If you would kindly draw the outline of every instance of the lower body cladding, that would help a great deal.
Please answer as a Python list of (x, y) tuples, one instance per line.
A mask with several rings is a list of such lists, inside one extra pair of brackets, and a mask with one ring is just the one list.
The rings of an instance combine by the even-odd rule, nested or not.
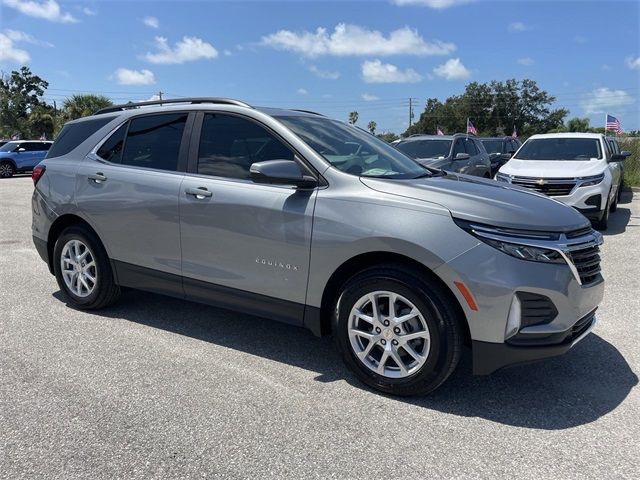
[(586, 217), (593, 222), (597, 222), (601, 220), (605, 214), (605, 210), (609, 204), (610, 195), (615, 194), (610, 185), (604, 181), (597, 185), (578, 187), (573, 189), (569, 195), (559, 196), (550, 196), (552, 198), (576, 209)]
[[(488, 245), (481, 244), (438, 268), (435, 272), (451, 287), (458, 282), (466, 286), (467, 292), (453, 288), (467, 318), (472, 344), (474, 374), (484, 375), (508, 365), (529, 362), (563, 354), (590, 332), (595, 324), (595, 312), (603, 297), (604, 281), (599, 273), (589, 284), (581, 285), (568, 265), (536, 262), (521, 260), (500, 253)], [(471, 303), (467, 298), (470, 294)]]

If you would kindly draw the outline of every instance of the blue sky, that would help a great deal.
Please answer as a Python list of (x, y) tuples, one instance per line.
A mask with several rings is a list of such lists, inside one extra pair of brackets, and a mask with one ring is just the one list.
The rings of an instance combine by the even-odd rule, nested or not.
[(590, 116), (593, 125), (602, 125), (605, 111), (620, 117), (625, 130), (640, 129), (640, 1), (580, 1), (382, 0), (373, 2), (275, 1), (127, 1), (0, 0), (0, 69), (6, 72), (25, 64), (51, 83), (46, 98), (59, 101), (76, 92), (104, 93), (116, 102), (147, 99), (160, 90), (167, 96), (225, 96), (242, 99), (256, 105), (312, 109), (346, 121), (348, 111), (358, 110), (362, 126), (375, 119), (379, 131), (403, 131), (408, 125), (408, 97), (416, 99), (418, 115), (427, 97), (444, 98), (462, 92), (467, 82), (531, 78), (557, 98), (557, 105), (570, 109), (570, 116)]

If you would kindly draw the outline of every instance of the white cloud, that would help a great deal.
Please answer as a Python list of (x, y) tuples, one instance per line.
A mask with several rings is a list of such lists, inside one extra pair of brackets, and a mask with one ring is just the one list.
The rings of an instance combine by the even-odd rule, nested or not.
[(296, 90), (296, 94), (297, 93), (301, 95), (307, 95), (308, 93), (308, 91), (307, 90), (303, 88), (300, 88)]
[(377, 96), (372, 94), (365, 93), (361, 95), (362, 99), (367, 102), (380, 100), (381, 99)]
[(93, 16), (97, 15), (97, 11), (92, 9), (88, 7), (83, 7), (83, 9), (82, 10), (85, 15), (89, 16)]
[(362, 77), (365, 82), (370, 83), (415, 83), (422, 80), (422, 76), (412, 69), (400, 70), (397, 66), (390, 64), (385, 64), (378, 60), (372, 61), (364, 61), (361, 66)]
[(154, 29), (158, 29), (160, 25), (159, 22), (158, 18), (152, 16), (148, 16), (142, 19), (144, 25)]
[(27, 33), (20, 31), (12, 30), (8, 29), (3, 32), (8, 38), (14, 42), (23, 42), (28, 43), (39, 46), (48, 47), (53, 47), (53, 45), (49, 42), (39, 40)]
[(471, 73), (462, 63), (458, 57), (454, 59), (450, 59), (446, 62), (438, 66), (433, 69), (434, 74), (440, 77), (442, 77), (448, 80), (458, 80), (465, 79), (470, 77)]
[(628, 68), (632, 70), (640, 70), (640, 56), (634, 58), (630, 56), (626, 58), (625, 62)]
[(607, 64), (603, 64), (602, 66), (602, 70), (607, 71), (611, 71), (612, 69), (612, 67), (611, 66)]
[(531, 66), (535, 64), (535, 61), (530, 57), (522, 57), (524, 58), (519, 58), (517, 59), (517, 63), (524, 66)]
[(308, 57), (316, 57), (324, 55), (341, 56), (380, 55), (448, 55), (456, 49), (455, 44), (436, 40), (432, 42), (427, 42), (418, 34), (417, 30), (406, 27), (392, 31), (387, 37), (379, 31), (371, 30), (360, 26), (341, 23), (336, 26), (330, 35), (325, 28), (318, 28), (315, 32), (303, 31), (298, 33), (287, 30), (281, 30), (275, 33), (262, 37), (262, 44), (276, 49), (295, 52)]
[(523, 23), (524, 22), (513, 22), (509, 24), (507, 28), (509, 32), (514, 33), (518, 33), (530, 30), (530, 27)]
[(155, 64), (181, 64), (189, 61), (193, 61), (203, 59), (212, 59), (218, 57), (218, 51), (210, 44), (197, 37), (191, 37), (185, 36), (171, 48), (170, 47), (166, 38), (158, 36), (154, 38), (158, 52), (153, 53), (149, 52), (143, 57), (148, 61)]
[(623, 106), (632, 104), (636, 101), (632, 96), (622, 90), (611, 90), (605, 87), (602, 87), (594, 90), (585, 96), (585, 97), (581, 103), (586, 115), (591, 114), (604, 113), (610, 110)]
[(314, 65), (310, 65), (308, 69), (311, 72), (318, 77), (324, 79), (328, 79), (335, 80), (339, 78), (340, 77), (340, 73), (338, 72), (322, 70), (318, 68), (318, 67)]
[(226, 48), (223, 52), (224, 56), (232, 56), (232, 54), (231, 50), (227, 49)]
[(155, 76), (150, 70), (144, 69), (139, 71), (125, 68), (119, 68), (113, 73), (118, 84), (125, 85), (150, 85), (155, 83)]
[(469, 3), (476, 0), (393, 0), (393, 3), (399, 6), (411, 5), (420, 6), (424, 6), (429, 7), (435, 9), (445, 9), (454, 6)]
[(79, 21), (68, 12), (63, 13), (58, 3), (54, 0), (46, 0), (42, 1), (30, 0), (3, 0), (4, 5), (14, 9), (26, 15), (33, 17), (61, 23), (75, 23)]
[(0, 62), (24, 64), (30, 61), (30, 54), (25, 50), (23, 50), (14, 45), (14, 41), (5, 34), (0, 32)]

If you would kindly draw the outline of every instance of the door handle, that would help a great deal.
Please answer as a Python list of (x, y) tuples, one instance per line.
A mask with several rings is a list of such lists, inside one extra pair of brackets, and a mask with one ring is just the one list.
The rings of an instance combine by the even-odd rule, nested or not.
[(101, 172), (97, 172), (97, 173), (89, 175), (88, 176), (89, 179), (94, 181), (97, 184), (104, 183), (107, 179), (107, 177)]
[(208, 191), (205, 187), (200, 187), (196, 188), (187, 188), (185, 192), (187, 195), (191, 195), (195, 197), (197, 199), (202, 200), (206, 198), (207, 197), (212, 197), (212, 192)]

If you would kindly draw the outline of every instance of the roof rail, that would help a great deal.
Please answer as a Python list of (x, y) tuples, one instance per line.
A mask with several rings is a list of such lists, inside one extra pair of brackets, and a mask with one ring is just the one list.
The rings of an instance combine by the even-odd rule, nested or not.
[(291, 109), (291, 111), (293, 111), (305, 113), (321, 116), (326, 116), (322, 114), (314, 111), (313, 111), (301, 109)]
[(145, 106), (172, 104), (186, 103), (193, 104), (201, 104), (205, 103), (231, 105), (253, 108), (251, 105), (241, 101), (233, 99), (216, 97), (188, 97), (190, 98), (185, 98), (162, 100), (158, 100), (139, 102), (132, 102), (125, 104), (116, 105), (100, 109), (92, 114), (95, 115), (120, 111)]

